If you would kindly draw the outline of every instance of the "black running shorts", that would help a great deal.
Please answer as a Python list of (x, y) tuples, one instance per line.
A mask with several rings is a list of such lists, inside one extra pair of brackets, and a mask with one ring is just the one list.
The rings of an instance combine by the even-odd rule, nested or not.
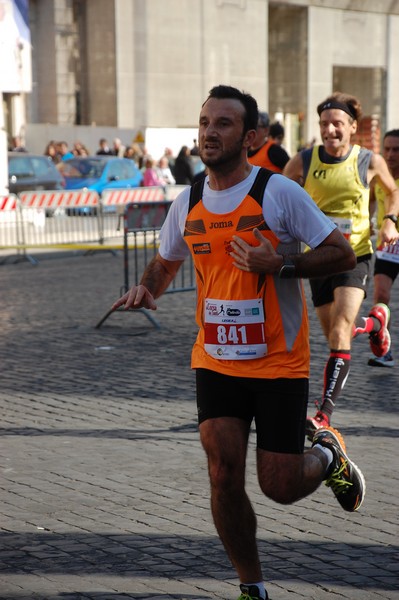
[(272, 452), (301, 454), (304, 449), (305, 430), (308, 396), (308, 379), (287, 379), (283, 378), (275, 379), (260, 379), (229, 376), (205, 369), (196, 369), (198, 420), (200, 424), (209, 418), (228, 417), (236, 417), (244, 420), (250, 425), (254, 419), (256, 429), (257, 443), (258, 448)]
[(374, 275), (381, 274), (385, 275), (392, 279), (394, 282), (399, 272), (399, 263), (384, 260), (376, 258), (374, 266)]
[(318, 307), (333, 302), (334, 298), (334, 290), (339, 287), (350, 287), (362, 289), (364, 292), (364, 297), (367, 298), (367, 289), (369, 280), (371, 260), (371, 254), (363, 257), (359, 257), (357, 264), (353, 270), (325, 277), (313, 278), (309, 280), (312, 293), (313, 306)]

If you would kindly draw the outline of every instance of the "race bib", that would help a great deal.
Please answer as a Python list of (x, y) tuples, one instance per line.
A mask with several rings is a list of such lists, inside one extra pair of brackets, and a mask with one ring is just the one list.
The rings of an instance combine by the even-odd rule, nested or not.
[(205, 351), (214, 358), (224, 360), (246, 360), (264, 357), (267, 352), (267, 345), (265, 341), (264, 314), (262, 299), (241, 300), (237, 301), (206, 298), (204, 308)]
[(338, 229), (343, 235), (348, 241), (352, 232), (352, 219), (347, 218), (333, 217), (329, 217), (337, 226)]
[(399, 263), (399, 243), (395, 243), (387, 246), (376, 251), (376, 255), (379, 259), (395, 263)]

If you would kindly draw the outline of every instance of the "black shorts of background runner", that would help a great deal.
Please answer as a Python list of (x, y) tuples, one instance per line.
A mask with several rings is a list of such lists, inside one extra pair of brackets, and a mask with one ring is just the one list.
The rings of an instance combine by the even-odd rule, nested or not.
[[(305, 427), (307, 408), (309, 383), (307, 378), (295, 379), (280, 378), (276, 379), (265, 379), (238, 377), (229, 376), (205, 369), (196, 369), (198, 419), (199, 423), (211, 418), (224, 417), (235, 417), (243, 420), (250, 424), (255, 421), (258, 448), (272, 452), (300, 454), (304, 451)], [(283, 429), (280, 423), (284, 423)]]
[(374, 266), (374, 275), (381, 274), (385, 275), (392, 279), (394, 282), (399, 272), (399, 263), (388, 261), (382, 259), (376, 258)]
[(313, 306), (318, 307), (333, 302), (334, 298), (334, 290), (338, 287), (352, 287), (364, 290), (364, 298), (367, 298), (367, 291), (371, 267), (371, 255), (367, 255), (358, 258), (357, 266), (353, 270), (326, 277), (312, 278), (309, 281), (312, 293)]

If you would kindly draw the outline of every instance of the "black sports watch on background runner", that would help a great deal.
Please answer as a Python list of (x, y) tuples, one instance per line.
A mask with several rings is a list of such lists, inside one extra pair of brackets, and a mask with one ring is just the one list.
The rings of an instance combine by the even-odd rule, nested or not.
[(392, 214), (388, 214), (383, 217), (383, 220), (389, 219), (396, 225), (398, 222), (398, 217), (396, 215)]

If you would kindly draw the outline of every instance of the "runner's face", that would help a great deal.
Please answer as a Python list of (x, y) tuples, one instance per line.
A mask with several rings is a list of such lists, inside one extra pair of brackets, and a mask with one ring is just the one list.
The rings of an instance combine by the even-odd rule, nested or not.
[(357, 122), (351, 120), (350, 116), (344, 111), (336, 108), (324, 110), (321, 114), (319, 123), (320, 127), (320, 132), (323, 144), (327, 153), (336, 156), (342, 156), (348, 153), (350, 148), (351, 136), (357, 131)]
[(393, 177), (396, 179), (399, 177), (399, 137), (393, 136), (388, 136), (384, 139), (383, 146), (383, 156)]
[(247, 140), (247, 134), (243, 134), (244, 122), (244, 107), (238, 100), (232, 99), (222, 99), (210, 98), (203, 106), (200, 114), (199, 123), (199, 150), (201, 159), (205, 165), (216, 171), (229, 164), (234, 165), (239, 163), (243, 156), (246, 156), (249, 143)]

